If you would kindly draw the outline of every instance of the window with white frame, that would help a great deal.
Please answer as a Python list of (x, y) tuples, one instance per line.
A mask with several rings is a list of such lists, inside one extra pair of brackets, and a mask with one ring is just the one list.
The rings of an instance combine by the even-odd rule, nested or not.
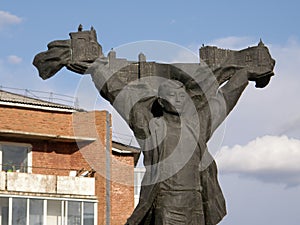
[(29, 225), (42, 225), (44, 220), (44, 200), (40, 199), (30, 199), (29, 202)]
[(0, 225), (97, 225), (97, 205), (96, 201), (92, 201), (68, 199), (43, 199), (24, 197), (18, 197), (16, 196), (8, 197), (2, 196), (4, 197), (0, 197)]
[(84, 202), (83, 205), (83, 224), (86, 225), (94, 225), (95, 218), (94, 207), (95, 204), (90, 202)]
[(63, 202), (55, 200), (47, 200), (47, 210), (46, 215), (47, 213), (46, 221), (47, 219), (47, 224), (56, 225), (62, 225), (63, 218), (62, 215)]
[(26, 223), (27, 217), (26, 219), (27, 213), (27, 199), (23, 198), (13, 198), (12, 201), (12, 224), (17, 225), (26, 225)]
[(81, 202), (73, 201), (69, 201), (68, 204), (67, 208), (68, 216), (68, 224), (77, 225), (81, 225)]
[(11, 172), (21, 172), (30, 173), (31, 171), (31, 148), (32, 148), (30, 144), (15, 143), (7, 142), (0, 142), (0, 151), (1, 169), (2, 171)]

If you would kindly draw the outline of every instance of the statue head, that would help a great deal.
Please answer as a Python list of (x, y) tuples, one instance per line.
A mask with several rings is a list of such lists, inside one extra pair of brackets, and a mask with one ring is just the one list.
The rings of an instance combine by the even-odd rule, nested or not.
[(161, 106), (165, 112), (175, 114), (180, 114), (183, 112), (185, 101), (186, 103), (187, 94), (185, 88), (185, 86), (180, 81), (174, 80), (168, 80), (160, 84), (158, 91), (158, 97), (159, 97), (158, 101)]

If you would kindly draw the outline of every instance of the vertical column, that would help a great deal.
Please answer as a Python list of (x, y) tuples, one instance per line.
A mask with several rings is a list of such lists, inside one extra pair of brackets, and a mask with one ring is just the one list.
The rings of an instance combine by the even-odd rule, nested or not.
[(84, 225), (84, 202), (81, 202), (81, 211), (80, 209), (81, 213), (80, 211), (81, 215), (81, 225)]
[(8, 206), (9, 204), (8, 217), (8, 225), (12, 225), (12, 197), (10, 197), (9, 199), (9, 203)]
[(29, 203), (30, 199), (28, 197), (26, 203), (27, 204), (26, 217), (26, 225), (29, 225), (29, 220), (30, 214), (29, 213), (30, 205), (30, 201)]
[(43, 224), (46, 225), (47, 225), (47, 201), (45, 198), (43, 201)]
[(68, 201), (62, 201), (62, 209), (61, 207), (62, 213), (62, 219), (63, 223), (61, 224), (66, 225), (67, 225), (68, 213), (67, 214), (68, 210)]
[(94, 203), (94, 225), (98, 225), (98, 203)]
[(139, 59), (138, 66), (138, 79), (142, 78), (141, 77), (141, 64), (146, 62), (146, 56), (142, 53), (141, 52), (138, 56), (138, 61)]

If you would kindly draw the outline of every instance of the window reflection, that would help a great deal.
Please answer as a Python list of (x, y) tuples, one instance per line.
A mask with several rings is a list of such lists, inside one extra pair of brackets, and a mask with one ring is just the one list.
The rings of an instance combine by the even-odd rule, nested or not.
[(27, 171), (28, 163), (28, 148), (27, 146), (9, 145), (1, 145), (2, 155), (2, 170), (9, 172), (29, 172)]
[(8, 198), (0, 198), (0, 209), (1, 225), (8, 225), (8, 207), (9, 203)]
[(84, 223), (82, 224), (87, 225), (94, 225), (94, 203), (86, 203), (85, 201), (84, 206), (84, 212), (83, 217)]
[(68, 224), (77, 225), (81, 225), (81, 202), (69, 201), (68, 204)]
[(15, 225), (26, 225), (27, 206), (27, 199), (19, 198), (13, 198), (12, 207), (12, 224)]
[(43, 225), (43, 200), (34, 199), (30, 199), (29, 216), (29, 225)]
[(60, 225), (62, 224), (62, 220), (61, 211), (62, 213), (61, 204), (62, 206), (61, 201), (49, 200), (47, 202), (47, 224), (54, 225)]

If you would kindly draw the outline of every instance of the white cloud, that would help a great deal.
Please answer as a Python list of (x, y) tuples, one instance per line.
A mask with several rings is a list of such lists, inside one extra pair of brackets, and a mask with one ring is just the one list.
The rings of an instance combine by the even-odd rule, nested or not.
[(188, 49), (179, 49), (176, 53), (173, 59), (170, 60), (170, 63), (199, 63), (199, 58), (197, 54)]
[(7, 57), (8, 62), (11, 64), (18, 64), (22, 62), (22, 58), (15, 55), (11, 55)]
[(22, 19), (19, 17), (8, 12), (4, 11), (0, 11), (0, 29), (4, 27), (5, 26), (13, 24), (18, 24), (22, 22)]
[[(291, 135), (296, 138), (300, 139), (300, 119), (299, 114), (300, 110), (299, 97), (299, 91), (300, 77), (298, 65), (300, 65), (300, 44), (298, 40), (291, 37), (284, 45), (280, 45), (270, 44), (269, 47), (271, 53), (276, 62), (275, 71), (275, 75), (272, 79), (270, 84), (265, 91), (265, 93), (261, 93), (257, 92), (256, 94), (252, 93), (252, 103), (256, 105), (260, 110), (265, 112), (265, 120), (269, 122), (265, 127), (269, 127), (272, 134), (279, 135)], [(266, 103), (272, 108), (272, 111), (266, 107)], [(265, 95), (261, 99), (258, 95), (262, 96), (261, 94)], [(261, 117), (261, 114), (257, 116)]]
[(286, 137), (288, 136), (264, 136), (254, 140), (243, 146), (237, 145), (231, 148), (229, 147), (223, 147), (220, 151), (216, 158), (220, 171), (224, 173), (236, 173), (256, 178), (263, 181), (268, 182), (283, 183), (289, 186), (300, 184), (300, 140)]
[(239, 50), (247, 47), (250, 46), (256, 45), (259, 41), (260, 40), (253, 40), (253, 38), (247, 37), (242, 37), (230, 36), (228, 37), (216, 39), (205, 45), (211, 45), (216, 46), (220, 48), (236, 50)]
[[(298, 40), (294, 38), (290, 38), (287, 42), (286, 44), (282, 45), (270, 44), (270, 48), (271, 54), (275, 56), (274, 57), (276, 60), (276, 66), (275, 68), (276, 72), (286, 78), (292, 77), (294, 79), (298, 79), (298, 81), (300, 81), (299, 70), (298, 66), (300, 62), (300, 45), (299, 40)], [(289, 82), (288, 83), (284, 83), (289, 85), (293, 84), (295, 85), (294, 81), (290, 79), (284, 79)]]

